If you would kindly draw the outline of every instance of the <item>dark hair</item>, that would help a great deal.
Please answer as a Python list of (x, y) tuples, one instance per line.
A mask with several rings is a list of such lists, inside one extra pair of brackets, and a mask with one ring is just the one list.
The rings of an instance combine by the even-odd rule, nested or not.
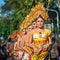
[(56, 38), (54, 37), (52, 37), (52, 42), (55, 42), (56, 40)]
[(41, 16), (37, 16), (39, 17), (35, 19), (35, 22), (38, 18), (42, 18), (44, 21), (45, 22), (44, 18)]
[(45, 21), (45, 20), (40, 14), (38, 18), (40, 17), (41, 18)]

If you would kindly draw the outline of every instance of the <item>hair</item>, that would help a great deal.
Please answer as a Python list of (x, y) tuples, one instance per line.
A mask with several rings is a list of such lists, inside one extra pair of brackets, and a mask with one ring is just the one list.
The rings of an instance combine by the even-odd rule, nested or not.
[(52, 42), (55, 42), (56, 40), (56, 38), (54, 37), (52, 37)]
[(36, 17), (35, 21), (39, 18), (42, 18), (44, 21), (45, 23), (45, 20), (40, 14), (37, 19)]

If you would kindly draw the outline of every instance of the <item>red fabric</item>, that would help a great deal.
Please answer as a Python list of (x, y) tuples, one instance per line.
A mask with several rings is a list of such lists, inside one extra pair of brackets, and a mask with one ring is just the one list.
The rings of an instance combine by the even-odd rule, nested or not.
[(41, 17), (41, 14), (39, 14), (39, 17)]
[(57, 47), (60, 48), (60, 45)]
[(29, 59), (30, 60), (31, 60), (31, 56), (32, 57), (30, 54)]

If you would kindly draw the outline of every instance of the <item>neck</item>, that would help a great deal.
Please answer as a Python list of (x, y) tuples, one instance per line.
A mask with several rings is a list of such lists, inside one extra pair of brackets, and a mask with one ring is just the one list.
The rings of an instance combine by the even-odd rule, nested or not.
[(38, 27), (35, 29), (39, 30), (43, 30), (44, 28), (45, 27), (42, 28)]
[(39, 27), (40, 29), (44, 29), (44, 25), (43, 27)]

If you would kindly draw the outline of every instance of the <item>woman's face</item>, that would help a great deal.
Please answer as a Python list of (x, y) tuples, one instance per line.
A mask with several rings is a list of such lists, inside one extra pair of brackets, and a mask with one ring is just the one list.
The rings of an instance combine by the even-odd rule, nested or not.
[(37, 26), (37, 27), (42, 28), (44, 27), (44, 20), (40, 17), (39, 17), (36, 22)]
[(30, 26), (28, 27), (28, 31), (32, 30), (33, 28), (34, 27)]
[(32, 23), (33, 29), (37, 27), (37, 26), (36, 22), (34, 22)]

